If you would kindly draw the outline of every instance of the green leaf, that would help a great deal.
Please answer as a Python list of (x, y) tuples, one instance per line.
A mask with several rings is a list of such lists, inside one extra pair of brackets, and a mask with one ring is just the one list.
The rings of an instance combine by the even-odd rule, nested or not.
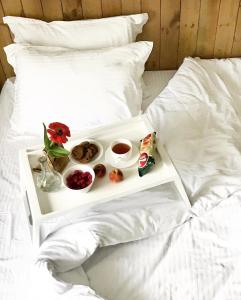
[(49, 149), (48, 152), (51, 155), (57, 158), (60, 157), (64, 157), (69, 155), (70, 153), (69, 151), (61, 147), (57, 146), (51, 146), (53, 147)]
[(43, 122), (44, 130), (44, 139), (45, 149), (48, 151), (49, 150), (51, 141), (49, 139), (47, 134), (47, 130), (45, 125)]

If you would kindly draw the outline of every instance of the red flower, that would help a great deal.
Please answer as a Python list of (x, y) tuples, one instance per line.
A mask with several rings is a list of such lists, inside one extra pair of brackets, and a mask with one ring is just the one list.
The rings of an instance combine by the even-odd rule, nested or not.
[(64, 124), (58, 122), (54, 122), (49, 124), (49, 129), (47, 129), (47, 131), (50, 135), (50, 140), (55, 143), (60, 144), (66, 143), (68, 141), (67, 137), (71, 137), (70, 132), (69, 127)]

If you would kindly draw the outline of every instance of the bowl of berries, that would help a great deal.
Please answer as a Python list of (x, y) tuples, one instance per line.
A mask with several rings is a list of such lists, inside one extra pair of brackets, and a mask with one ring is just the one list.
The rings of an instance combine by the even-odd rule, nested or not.
[(74, 165), (66, 170), (63, 175), (63, 182), (66, 187), (72, 190), (74, 190), (87, 193), (91, 188), (95, 179), (95, 173), (93, 169), (89, 166), (85, 165)]

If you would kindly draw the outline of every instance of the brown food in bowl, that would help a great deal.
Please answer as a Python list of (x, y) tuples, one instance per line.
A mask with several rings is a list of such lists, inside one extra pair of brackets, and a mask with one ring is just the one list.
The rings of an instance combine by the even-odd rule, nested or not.
[(86, 141), (78, 145), (77, 145), (72, 149), (71, 154), (74, 159), (79, 162), (85, 164), (91, 162), (99, 151), (98, 147), (96, 144)]

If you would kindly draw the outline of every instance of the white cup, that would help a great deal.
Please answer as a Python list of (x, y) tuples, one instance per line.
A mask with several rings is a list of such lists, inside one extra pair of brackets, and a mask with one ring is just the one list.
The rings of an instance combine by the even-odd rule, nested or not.
[[(131, 141), (130, 141), (126, 139), (118, 139), (111, 143), (110, 149), (111, 147), (111, 152), (113, 159), (117, 162), (122, 161), (120, 160), (125, 160), (129, 159), (132, 153), (132, 145)], [(119, 143), (120, 145), (119, 149), (121, 150), (121, 144), (123, 144), (127, 145), (129, 149), (125, 152), (122, 153), (122, 151), (115, 151), (115, 146), (118, 145)], [(123, 146), (122, 148), (124, 148)]]

